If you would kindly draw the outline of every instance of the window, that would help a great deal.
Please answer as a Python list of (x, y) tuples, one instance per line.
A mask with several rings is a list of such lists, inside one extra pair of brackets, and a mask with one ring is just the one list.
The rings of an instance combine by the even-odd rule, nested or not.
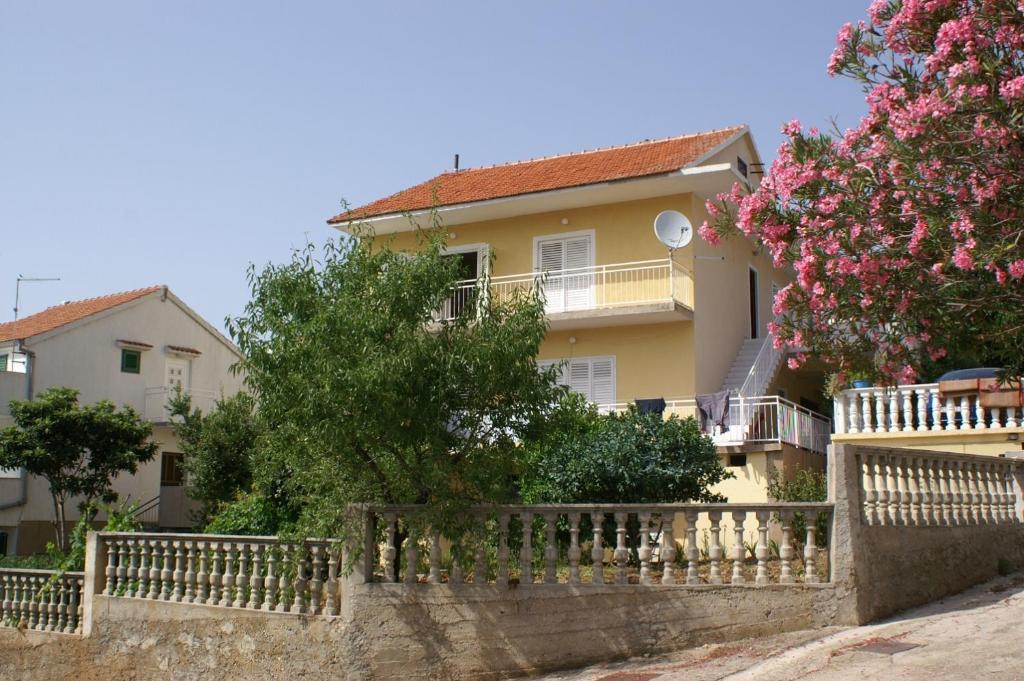
[(747, 458), (746, 454), (731, 454), (728, 458), (728, 467), (745, 467), (747, 464)]
[(759, 326), (758, 293), (758, 274), (756, 270), (751, 267), (749, 270), (749, 279), (750, 333), (750, 338), (754, 339), (758, 338)]
[(163, 452), (161, 459), (161, 486), (182, 486), (184, 476), (181, 466), (183, 458), (183, 454), (174, 452)]
[[(559, 381), (563, 385), (567, 386), (571, 391), (581, 394), (590, 401), (600, 405), (610, 405), (616, 402), (615, 377), (615, 357), (592, 357), (590, 358), (577, 358), (566, 361), (561, 367)], [(537, 363), (543, 368), (560, 364), (560, 360), (545, 360)]]
[(594, 282), (592, 268), (594, 264), (594, 244), (593, 233), (589, 231), (535, 239), (535, 251), (534, 262), (535, 270), (540, 273), (548, 273), (543, 285), (547, 311), (558, 312), (569, 310), (587, 309), (592, 306)]
[(8, 354), (0, 354), (0, 372), (4, 372), (8, 370)]
[(122, 349), (121, 354), (121, 372), (128, 373), (139, 374), (141, 367), (141, 352), (136, 350)]
[(737, 156), (737, 170), (744, 178), (748, 178), (748, 167), (746, 162), (741, 158)]

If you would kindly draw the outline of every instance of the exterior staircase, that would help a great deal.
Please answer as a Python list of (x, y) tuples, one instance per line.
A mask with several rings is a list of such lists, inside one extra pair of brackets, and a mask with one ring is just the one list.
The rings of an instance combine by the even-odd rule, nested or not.
[(715, 437), (716, 444), (724, 444), (728, 442), (744, 442), (752, 438), (756, 439), (759, 434), (751, 432), (754, 422), (759, 418), (763, 419), (766, 406), (759, 404), (759, 400), (749, 398), (759, 398), (764, 396), (775, 377), (778, 371), (785, 353), (781, 350), (775, 349), (769, 335), (763, 338), (745, 340), (733, 364), (722, 385), (722, 390), (731, 390), (729, 422), (728, 430)]
[[(745, 339), (730, 369), (722, 385), (721, 390), (731, 390), (733, 395), (739, 395), (747, 380), (762, 348), (768, 340), (767, 338)], [(748, 394), (743, 396), (753, 396)]]

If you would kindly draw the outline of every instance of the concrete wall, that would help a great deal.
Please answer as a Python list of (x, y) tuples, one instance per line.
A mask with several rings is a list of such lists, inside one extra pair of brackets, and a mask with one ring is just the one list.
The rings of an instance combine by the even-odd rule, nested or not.
[(997, 455), (1014, 451), (1020, 451), (1024, 446), (1024, 428), (1017, 428), (955, 431), (917, 432), (894, 432), (843, 434), (834, 434), (832, 438), (833, 443), (874, 447), (904, 448), (965, 454), (976, 454)]
[(843, 603), (850, 610), (842, 616), (856, 623), (864, 623), (959, 592), (998, 575), (1000, 558), (1006, 561), (1011, 569), (1024, 568), (1024, 523), (1020, 523), (1021, 503), (1021, 481), (1019, 476), (1014, 489), (1018, 497), (1017, 522), (960, 526), (869, 526), (862, 518), (861, 472), (855, 465), (855, 455), (905, 454), (905, 449), (844, 445), (834, 445), (830, 460), (830, 485), (835, 501), (835, 532), (831, 548), (833, 577), (841, 591), (850, 590), (850, 596)]
[(139, 678), (266, 679), (303, 678), (371, 679), (495, 679), (718, 642), (831, 624), (837, 609), (832, 586), (712, 587), (603, 587), (509, 589), (492, 586), (429, 586), (410, 590), (400, 585), (371, 584), (355, 587), (347, 593), (347, 610), (340, 618), (329, 619), (95, 596), (96, 623), (89, 638), (0, 629), (0, 680)]

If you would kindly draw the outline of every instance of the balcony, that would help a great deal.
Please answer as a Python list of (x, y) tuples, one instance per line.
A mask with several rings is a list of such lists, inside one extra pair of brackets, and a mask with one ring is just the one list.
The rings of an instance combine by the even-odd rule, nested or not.
[(453, 293), (436, 315), (437, 321), (450, 321), (475, 308), (484, 295), (492, 302), (503, 302), (538, 291), (544, 298), (550, 326), (553, 330), (624, 324), (643, 324), (692, 319), (694, 302), (694, 287), (692, 274), (680, 264), (667, 259), (644, 261), (491, 277), (486, 280), (466, 280), (458, 282)]
[[(147, 420), (159, 424), (165, 424), (171, 422), (168, 404), (173, 396), (175, 388), (167, 386), (145, 388), (145, 400), (144, 415)], [(213, 407), (218, 394), (213, 391), (190, 388), (192, 389), (183, 389), (183, 393), (191, 396), (191, 405), (193, 409), (197, 408), (207, 413)]]
[[(756, 397), (735, 397), (730, 401), (729, 428), (721, 432), (709, 433), (717, 446), (778, 445), (787, 444), (825, 455), (831, 437), (832, 425), (831, 420), (779, 396), (760, 396)], [(676, 415), (681, 418), (698, 416), (696, 401), (693, 397), (666, 400), (665, 415)], [(622, 411), (628, 408), (629, 402), (599, 406), (602, 411)]]

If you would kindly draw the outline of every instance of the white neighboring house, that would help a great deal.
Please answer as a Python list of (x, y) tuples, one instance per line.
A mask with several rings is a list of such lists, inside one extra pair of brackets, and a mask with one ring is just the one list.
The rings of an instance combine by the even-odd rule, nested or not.
[[(54, 386), (78, 388), (82, 404), (108, 399), (118, 405), (129, 405), (154, 425), (153, 438), (161, 447), (155, 458), (132, 475), (120, 475), (113, 484), (120, 496), (141, 503), (140, 521), (154, 528), (188, 528), (192, 502), (185, 497), (177, 443), (165, 406), (177, 386), (192, 396), (192, 405), (208, 411), (217, 397), (233, 395), (241, 389), (243, 380), (229, 369), (241, 356), (236, 346), (162, 285), (84, 300), (67, 302), (13, 322), (0, 323), (0, 427), (13, 423), (8, 405), (12, 399), (29, 399)], [(46, 481), (20, 471), (0, 470), (0, 552), (26, 554), (41, 551), (54, 536), (51, 521), (54, 512)], [(68, 521), (77, 520), (77, 502), (69, 510)]]

